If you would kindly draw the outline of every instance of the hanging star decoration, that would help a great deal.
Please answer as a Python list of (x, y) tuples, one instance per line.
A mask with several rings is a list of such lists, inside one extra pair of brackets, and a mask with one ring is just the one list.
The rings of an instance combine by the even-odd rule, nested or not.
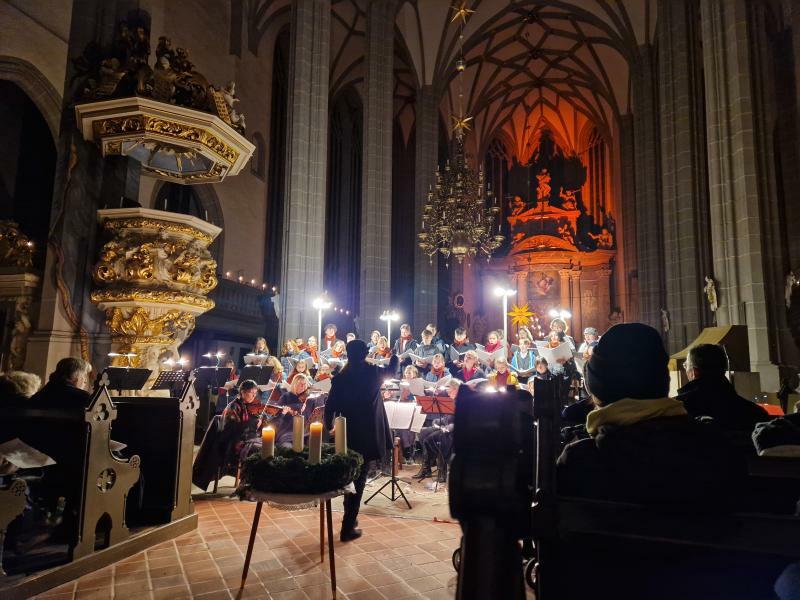
[(455, 22), (456, 20), (461, 19), (465, 25), (468, 18), (475, 11), (466, 7), (466, 0), (459, 5), (452, 5), (451, 8), (454, 12), (451, 22)]
[(471, 116), (459, 116), (451, 115), (451, 119), (453, 120), (453, 124), (452, 131), (457, 134), (463, 134), (471, 129), (470, 123), (474, 118)]
[(534, 312), (530, 310), (528, 302), (522, 306), (514, 305), (512, 310), (507, 314), (512, 320), (512, 326), (526, 326), (531, 323), (531, 319), (535, 316)]

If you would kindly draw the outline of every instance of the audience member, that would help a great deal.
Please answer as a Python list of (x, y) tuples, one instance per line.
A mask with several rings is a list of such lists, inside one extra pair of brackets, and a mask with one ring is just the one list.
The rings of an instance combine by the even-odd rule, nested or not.
[(667, 505), (674, 504), (690, 505), (694, 508), (719, 509), (726, 499), (738, 497), (734, 489), (744, 472), (744, 462), (729, 451), (729, 446), (717, 427), (691, 419), (681, 401), (667, 398), (669, 386), (668, 358), (658, 331), (646, 325), (632, 323), (614, 326), (602, 337), (585, 368), (587, 386), (597, 407), (587, 415), (586, 426), (590, 438), (569, 444), (558, 460), (559, 492), (564, 494)]
[(55, 371), (50, 375), (48, 383), (38, 392), (31, 397), (31, 403), (50, 408), (75, 408), (86, 409), (91, 399), (91, 395), (86, 391), (89, 381), (89, 375), (92, 369), (91, 364), (81, 358), (75, 357), (69, 357), (61, 360), (57, 363)]
[(738, 395), (734, 387), (725, 376), (728, 366), (728, 359), (723, 346), (711, 344), (701, 344), (690, 349), (684, 365), (689, 382), (678, 390), (677, 399), (681, 401), (689, 415), (693, 417), (712, 417), (719, 427), (726, 431), (740, 431), (749, 434), (753, 432), (756, 423), (768, 421), (770, 417), (764, 408)]
[(41, 383), (41, 379), (37, 375), (21, 371), (11, 371), (4, 374), (0, 375), (0, 399), (7, 400), (26, 400), (39, 390)]

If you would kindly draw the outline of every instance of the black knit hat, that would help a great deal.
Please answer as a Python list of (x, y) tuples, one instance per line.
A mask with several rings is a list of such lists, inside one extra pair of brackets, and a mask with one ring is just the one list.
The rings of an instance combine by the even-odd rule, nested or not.
[(653, 399), (665, 397), (669, 390), (669, 374), (667, 369), (668, 357), (659, 334), (654, 328), (641, 323), (618, 324), (611, 328), (602, 336), (585, 367), (586, 384), (589, 391), (604, 405), (612, 403), (623, 398), (644, 399)]
[(363, 340), (355, 339), (346, 344), (346, 350), (349, 363), (356, 363), (364, 361), (368, 354), (368, 348), (366, 344)]

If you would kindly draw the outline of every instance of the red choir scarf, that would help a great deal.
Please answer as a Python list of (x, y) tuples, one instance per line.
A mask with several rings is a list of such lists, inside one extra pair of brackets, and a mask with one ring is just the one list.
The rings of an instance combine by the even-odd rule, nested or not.
[(382, 358), (387, 358), (391, 356), (391, 350), (388, 348), (382, 349), (376, 348), (374, 351), (375, 356), (378, 356)]
[(329, 337), (326, 335), (323, 339), (323, 344), (325, 347), (325, 349), (330, 349), (337, 340), (336, 336)]
[(495, 383), (497, 387), (506, 386), (509, 374), (507, 369), (504, 373), (496, 372), (496, 379)]
[(444, 366), (440, 367), (442, 368), (438, 369), (431, 368), (430, 373), (434, 375), (437, 379), (441, 379), (444, 375)]
[(410, 334), (409, 336), (402, 336), (399, 338), (400, 342), (400, 351), (401, 353), (405, 352), (406, 346), (407, 344), (413, 340), (413, 338)]
[(331, 353), (332, 357), (335, 358), (339, 358), (345, 353), (340, 351), (334, 350), (332, 350)]
[(465, 382), (471, 380), (474, 376), (476, 372), (477, 368), (475, 367), (469, 370), (468, 371), (465, 366), (462, 370), (463, 377)]
[(495, 351), (500, 348), (501, 348), (502, 344), (502, 342), (498, 342), (493, 344), (488, 342), (485, 346), (485, 351), (489, 353), (491, 353)]

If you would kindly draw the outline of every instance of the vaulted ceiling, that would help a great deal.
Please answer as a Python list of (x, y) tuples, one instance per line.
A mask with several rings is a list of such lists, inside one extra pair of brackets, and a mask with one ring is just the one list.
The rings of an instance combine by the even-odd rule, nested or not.
[[(656, 14), (656, 0), (452, 0), (406, 0), (398, 10), (397, 25), (415, 70), (418, 84), (438, 86), (443, 96), (442, 109), (443, 119), (462, 112), (472, 116), (476, 149), (482, 152), (495, 137), (505, 144), (509, 153), (526, 161), (544, 124), (548, 127), (564, 150), (580, 152), (594, 126), (608, 140), (612, 134), (617, 117), (629, 110), (630, 100), (629, 66), (638, 46), (652, 39)], [(457, 76), (456, 63), (462, 53), (466, 64), (464, 74)], [(466, 21), (456, 18), (453, 5), (467, 9)]]

